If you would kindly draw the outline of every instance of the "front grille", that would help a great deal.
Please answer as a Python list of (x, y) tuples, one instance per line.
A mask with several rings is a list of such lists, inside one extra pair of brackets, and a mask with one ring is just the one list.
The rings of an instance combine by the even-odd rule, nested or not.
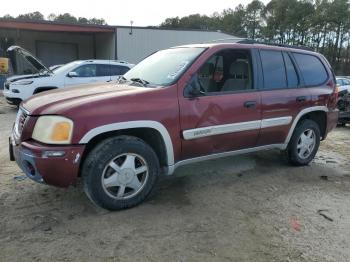
[(5, 89), (9, 90), (10, 84), (9, 82), (5, 82), (4, 85), (4, 89)]
[(25, 123), (27, 119), (28, 115), (24, 110), (20, 108), (18, 111), (14, 128), (15, 133), (17, 137), (20, 137), (22, 133)]

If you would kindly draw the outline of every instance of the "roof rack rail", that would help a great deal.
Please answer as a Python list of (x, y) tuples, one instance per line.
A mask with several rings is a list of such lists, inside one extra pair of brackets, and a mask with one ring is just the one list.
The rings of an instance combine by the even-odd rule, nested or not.
[(281, 44), (268, 42), (252, 40), (250, 39), (244, 39), (239, 41), (236, 43), (245, 44), (261, 44), (265, 45), (274, 46), (284, 47), (298, 49), (310, 51), (315, 51), (311, 48), (306, 46), (300, 45), (295, 45)]
[(245, 39), (243, 38), (236, 37), (234, 38), (229, 38), (217, 39), (204, 42), (207, 43), (215, 43), (219, 42), (228, 43), (236, 43), (240, 41), (242, 41)]

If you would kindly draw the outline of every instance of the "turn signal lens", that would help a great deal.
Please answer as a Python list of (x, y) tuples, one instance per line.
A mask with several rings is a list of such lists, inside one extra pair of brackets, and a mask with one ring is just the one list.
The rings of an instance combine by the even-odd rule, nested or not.
[(51, 138), (52, 141), (66, 141), (69, 139), (71, 128), (70, 123), (66, 122), (59, 122), (55, 124), (52, 131)]

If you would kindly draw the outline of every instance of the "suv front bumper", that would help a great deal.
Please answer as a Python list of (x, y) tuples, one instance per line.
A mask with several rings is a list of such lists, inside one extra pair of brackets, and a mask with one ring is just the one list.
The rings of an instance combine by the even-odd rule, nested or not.
[(22, 101), (22, 99), (18, 97), (13, 96), (17, 94), (12, 93), (10, 90), (6, 89), (4, 89), (3, 92), (3, 94), (8, 104), (13, 105), (14, 105), (18, 106)]
[[(84, 145), (71, 146), (52, 146), (40, 144), (34, 141), (26, 142), (21, 142), (20, 144), (16, 144), (15, 140), (11, 137), (9, 139), (9, 146), (10, 160), (15, 160), (18, 165), (26, 175), (28, 177), (36, 182), (43, 183), (59, 187), (67, 187), (75, 183), (79, 173), (79, 168), (82, 155), (85, 147)], [(60, 153), (60, 155), (50, 156), (50, 152)]]

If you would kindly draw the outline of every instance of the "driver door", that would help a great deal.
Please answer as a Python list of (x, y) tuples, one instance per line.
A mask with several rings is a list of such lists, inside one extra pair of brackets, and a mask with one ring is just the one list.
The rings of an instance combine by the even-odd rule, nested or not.
[[(249, 50), (242, 50), (228, 49), (219, 52), (210, 57), (200, 68), (192, 78), (190, 84), (186, 85), (184, 95), (180, 96), (180, 109), (182, 137), (182, 159), (187, 159), (201, 156), (254, 147), (256, 146), (261, 124), (261, 108), (260, 95), (256, 87), (254, 79), (253, 61), (252, 56)], [(190, 90), (194, 85), (198, 85), (201, 90), (198, 94), (192, 95)]]
[(71, 76), (67, 75), (65, 78), (65, 85), (66, 87), (71, 86), (85, 84), (94, 83), (98, 81), (96, 64), (88, 64), (75, 68), (77, 69), (75, 69), (71, 71), (76, 73), (76, 76)]

